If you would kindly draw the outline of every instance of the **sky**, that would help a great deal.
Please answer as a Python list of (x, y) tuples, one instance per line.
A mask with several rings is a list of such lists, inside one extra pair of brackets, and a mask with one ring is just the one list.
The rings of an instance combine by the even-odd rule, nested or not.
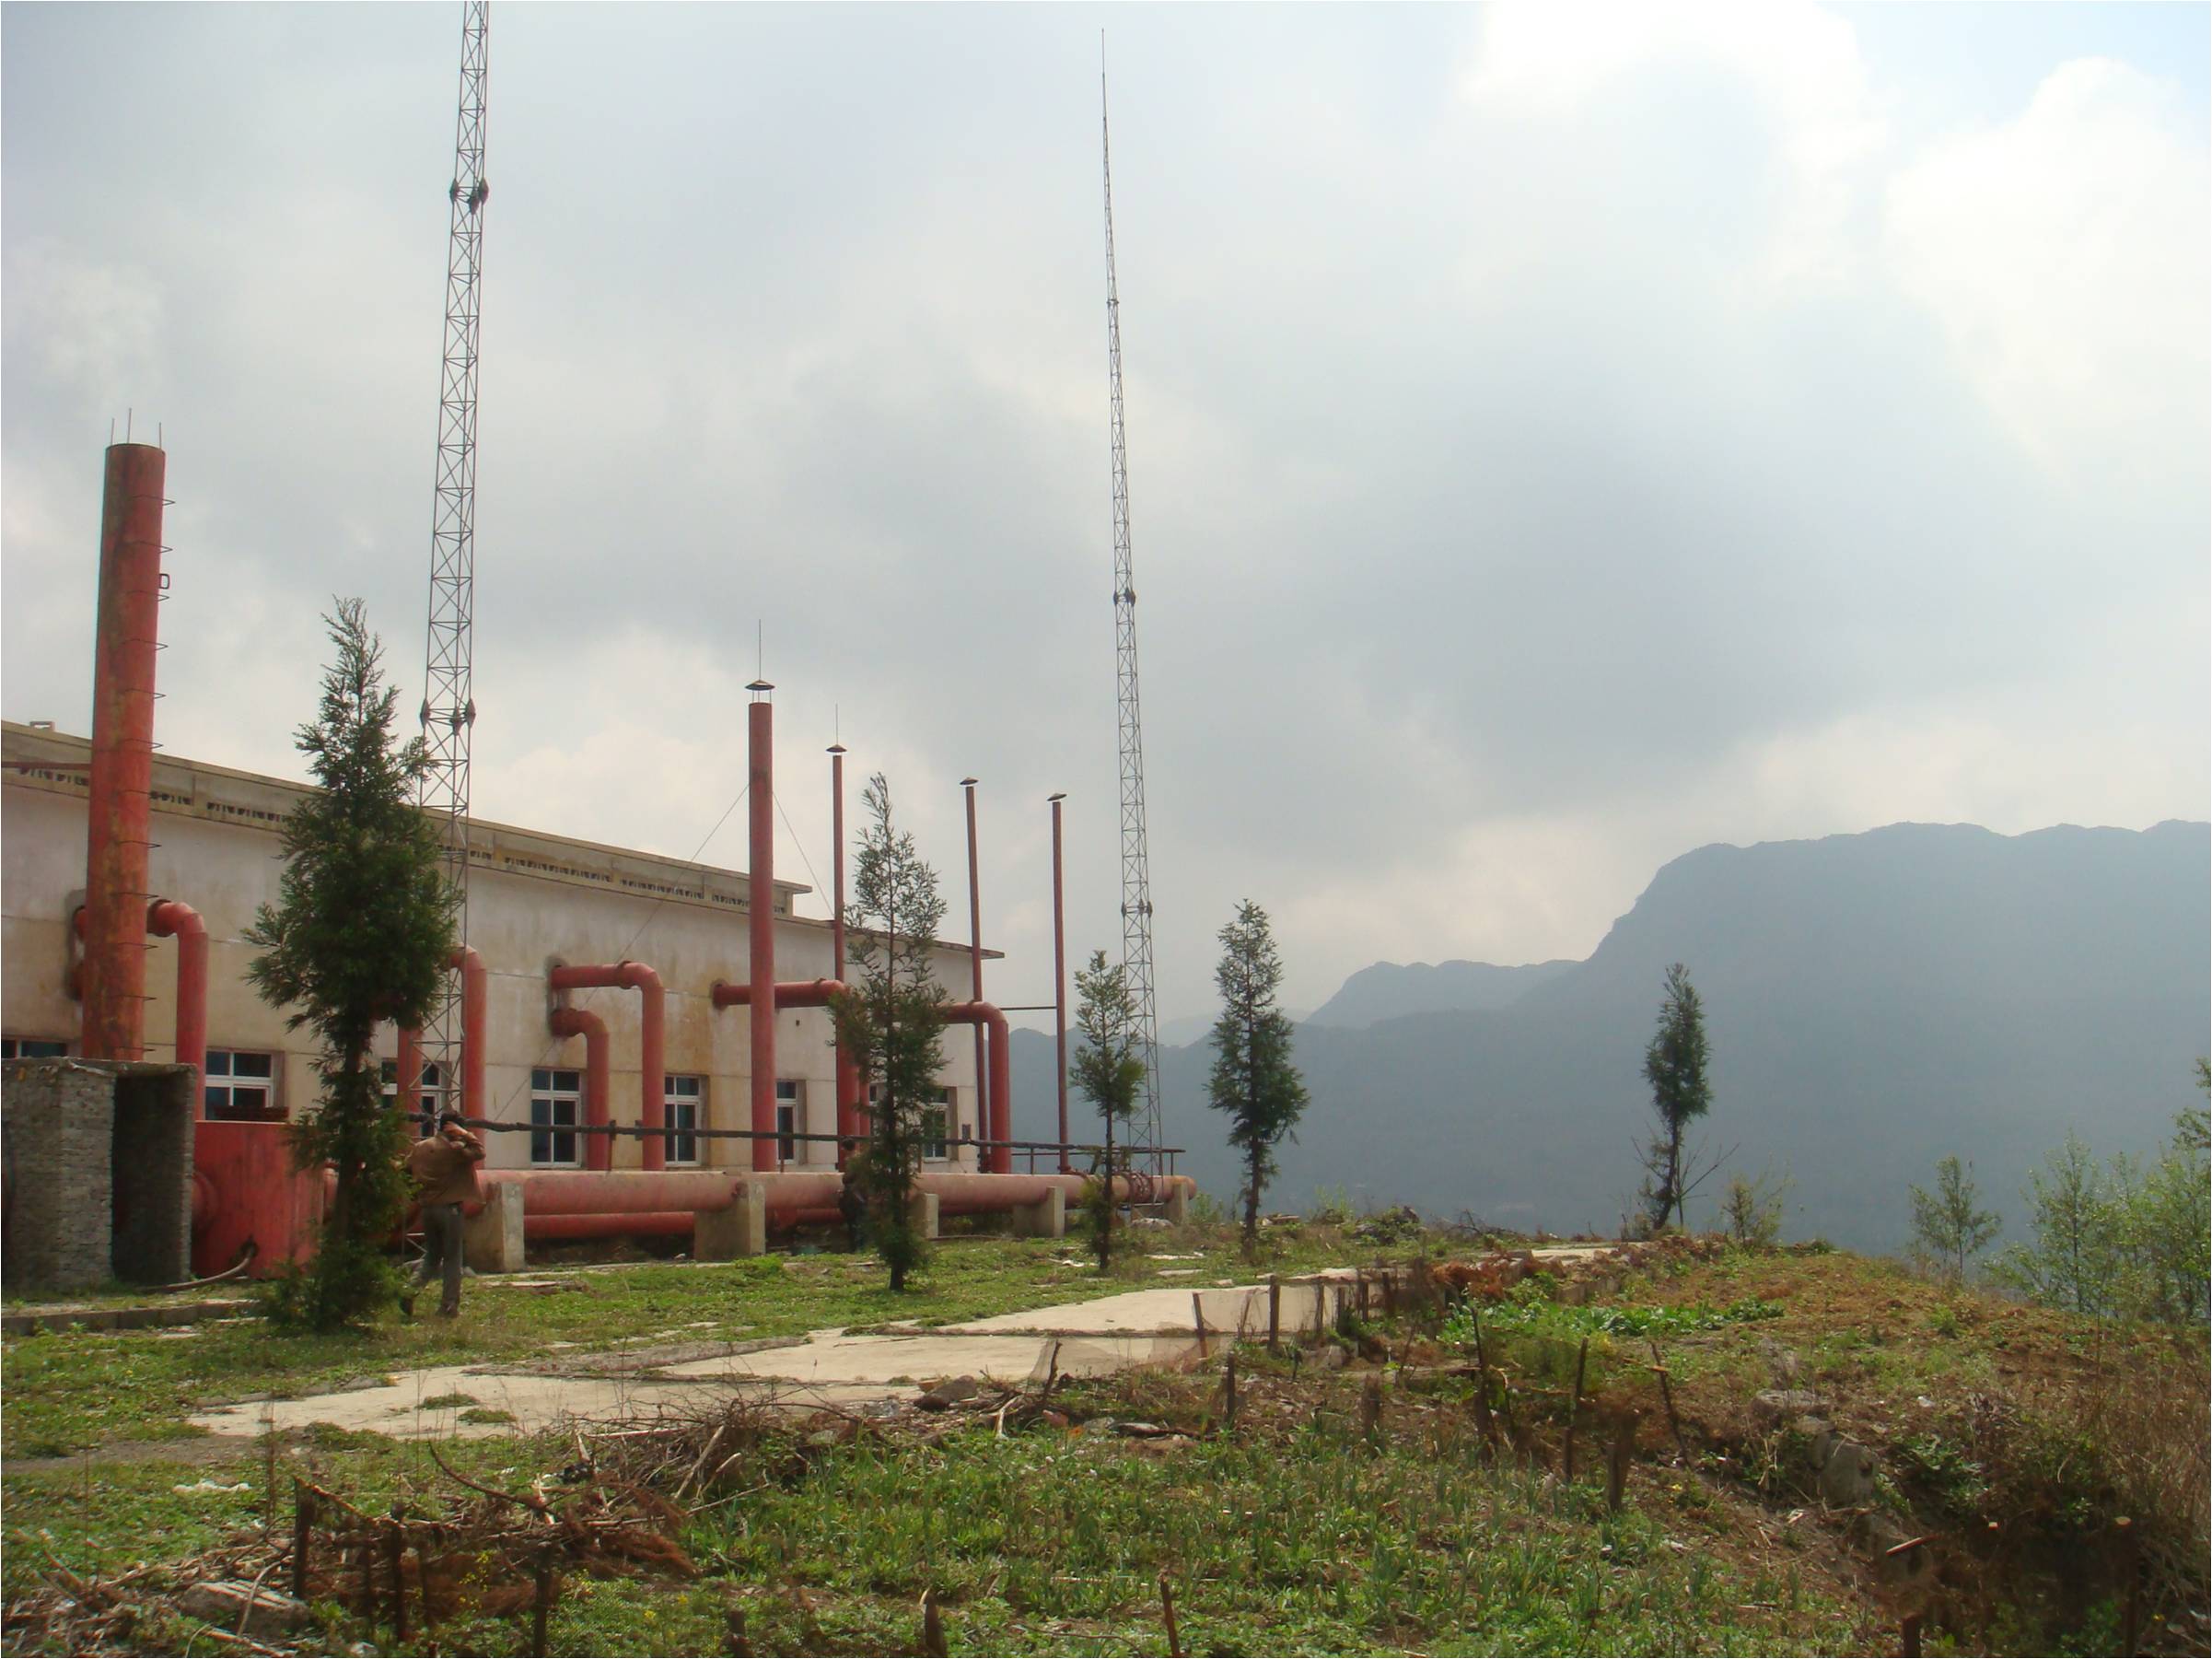
[[(1160, 1017), (1206, 1013), (1219, 929), (1247, 896), (1273, 917), (1291, 1006), (1313, 1006), (1370, 961), (1583, 957), (1666, 860), (1701, 845), (1849, 833), (1899, 821), (2142, 825), (2208, 811), (2208, 9), (2195, 6), (1754, 5), (1374, 7), (494, 6), (477, 527), (475, 811), (496, 821), (741, 867), (744, 684), (776, 683), (780, 876), (827, 885), (829, 742), (848, 745), (848, 789), (880, 769), (965, 932), (962, 776), (976, 775), (992, 999), (1051, 999), (1050, 792), (1065, 790), (1070, 961), (1119, 948), (1117, 768), (1099, 94), (1106, 34)], [(169, 449), (170, 574), (157, 737), (172, 754), (298, 777), (291, 730), (309, 714), (332, 595), (363, 596), (409, 707), (421, 688), (460, 7), (7, 5), (0, 28), (0, 713), (87, 730), (101, 461), (111, 422)]]

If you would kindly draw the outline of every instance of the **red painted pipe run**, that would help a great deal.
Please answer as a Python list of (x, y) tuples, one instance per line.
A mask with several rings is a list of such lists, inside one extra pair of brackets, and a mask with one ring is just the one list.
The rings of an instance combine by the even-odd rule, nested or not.
[[(460, 968), (462, 979), (462, 1034), (460, 1090), (457, 1098), (450, 1092), (452, 1079), (439, 1080), (448, 1108), (473, 1116), (488, 1116), (487, 1081), (488, 974), (480, 953), (472, 947), (460, 946), (448, 957), (447, 966)], [(419, 1095), (424, 1064), (419, 1031), (402, 1028), (398, 1034), (396, 1096), (401, 1111), (412, 1111)]]
[(748, 709), (749, 757), (749, 970), (751, 985), (751, 1162), (754, 1171), (773, 1171), (776, 1166), (777, 1142), (770, 1138), (775, 1128), (776, 1077), (774, 931), (773, 757), (773, 706), (766, 698), (773, 687), (763, 679), (749, 685), (755, 697)]
[[(867, 1133), (862, 1118), (857, 1069), (839, 1047), (836, 1061), (836, 1133), (842, 1137), (857, 1137)], [(782, 982), (772, 986), (772, 1006), (775, 1010), (827, 1008), (832, 996), (846, 988), (839, 979), (826, 978), (805, 981)], [(754, 1006), (753, 985), (717, 979), (710, 988), (711, 1006), (716, 1010)], [(844, 1156), (842, 1141), (838, 1151), (838, 1166), (843, 1167)], [(758, 1157), (752, 1161), (758, 1171)]]
[[(663, 1128), (666, 1080), (664, 1055), (665, 1022), (663, 985), (654, 968), (628, 960), (614, 964), (555, 965), (549, 974), (549, 982), (556, 991), (592, 988), (634, 988), (641, 992), (641, 1126), (650, 1131)], [(664, 1167), (665, 1141), (661, 1136), (649, 1134), (641, 1142), (643, 1169), (658, 1172)]]
[[(607, 1126), (610, 1121), (611, 1082), (607, 1029), (603, 1019), (591, 1011), (564, 1006), (552, 1010), (548, 1021), (553, 1034), (565, 1038), (582, 1034), (586, 1041), (586, 1077), (584, 1121), (587, 1127)], [(611, 1136), (592, 1135), (583, 1138), (586, 1170), (602, 1172), (611, 1170)]]
[(107, 449), (100, 547), (91, 754), (88, 777), (86, 947), (83, 962), (80, 1053), (87, 1058), (134, 1061), (142, 1058), (151, 777), (166, 455), (158, 447), (126, 443)]
[(192, 1066), (200, 1078), (204, 1078), (206, 1057), (209, 940), (204, 920), (193, 907), (178, 900), (157, 899), (147, 907), (146, 930), (158, 937), (176, 937), (178, 945), (174, 1047), (176, 1063)]
[(1012, 1174), (1012, 1149), (1005, 1144), (1010, 1138), (1010, 1042), (1008, 1023), (1003, 1012), (990, 1004), (975, 1001), (946, 1005), (941, 1011), (949, 1023), (972, 1023), (988, 1031), (988, 1084), (984, 1093), (986, 1139), (1000, 1143), (985, 1150), (984, 1171), (1001, 1175)]

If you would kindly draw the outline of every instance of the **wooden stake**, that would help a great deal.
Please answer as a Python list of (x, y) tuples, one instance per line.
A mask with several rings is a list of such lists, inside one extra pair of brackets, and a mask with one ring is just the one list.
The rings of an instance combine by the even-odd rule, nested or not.
[(1201, 1361), (1207, 1356), (1207, 1328), (1203, 1314), (1201, 1293), (1193, 1290), (1192, 1296), (1194, 1326), (1198, 1345), (1198, 1354)]
[(1636, 1419), (1632, 1412), (1617, 1420), (1608, 1472), (1607, 1501), (1609, 1512), (1618, 1513), (1623, 1506), (1626, 1476), (1634, 1447)]
[(1360, 1428), (1363, 1435), (1372, 1441), (1378, 1432), (1382, 1408), (1382, 1396), (1380, 1374), (1370, 1373), (1365, 1382), (1360, 1407)]
[(1183, 1659), (1172, 1593), (1168, 1575), (1163, 1571), (1158, 1576), (1158, 1583), (1162, 1604), (1170, 1659)]
[(1655, 1340), (1648, 1340), (1654, 1361), (1653, 1368), (1659, 1377), (1671, 1432), (1684, 1470), (1691, 1468), (1691, 1461), (1671, 1396), (1670, 1377)]
[(2124, 1576), (2123, 1595), (2123, 1653), (2132, 1655), (2141, 1652), (2140, 1584), (2141, 1577), (2136, 1535), (2131, 1517), (2116, 1517), (2114, 1527), (2119, 1546), (2121, 1570)]
[(315, 1501), (312, 1493), (302, 1481), (294, 1478), (295, 1510), (291, 1570), (291, 1595), (304, 1603), (308, 1598), (312, 1539), (315, 1518)]
[(386, 1551), (391, 1603), (391, 1625), (395, 1644), (405, 1644), (410, 1638), (409, 1618), (404, 1590), (403, 1561), (405, 1538), (402, 1506), (395, 1501), (390, 1511), (391, 1523), (386, 1543)]
[(1575, 1441), (1580, 1404), (1583, 1390), (1589, 1344), (1585, 1337), (1580, 1343), (1565, 1437), (1563, 1469), (1563, 1479), (1572, 1483), (1575, 1474)]
[(1924, 1616), (1919, 1613), (1913, 1613), (1903, 1618), (1900, 1630), (1900, 1651), (1904, 1659), (1919, 1659), (1922, 1653), (1922, 1628)]
[(550, 1548), (541, 1548), (537, 1557), (532, 1615), (532, 1654), (543, 1659), (548, 1651), (548, 1621), (553, 1592), (552, 1553)]
[(1225, 1425), (1233, 1435), (1237, 1425), (1238, 1401), (1237, 1359), (1233, 1349), (1227, 1357), (1224, 1370), (1223, 1387)]
[(1278, 1275), (1271, 1273), (1268, 1279), (1268, 1346), (1271, 1353), (1278, 1349), (1280, 1335), (1280, 1280)]
[(374, 1574), (377, 1551), (375, 1534), (367, 1519), (363, 1517), (363, 1531), (358, 1535), (359, 1570), (356, 1602), (356, 1614), (365, 1624), (373, 1624), (376, 1612), (376, 1598)]
[(921, 1653), (927, 1659), (946, 1659), (949, 1653), (936, 1591), (932, 1586), (925, 1590), (920, 1604), (922, 1618)]
[(726, 1604), (726, 1653), (735, 1659), (751, 1659), (752, 1651), (748, 1633), (745, 1609), (741, 1603), (732, 1600)]

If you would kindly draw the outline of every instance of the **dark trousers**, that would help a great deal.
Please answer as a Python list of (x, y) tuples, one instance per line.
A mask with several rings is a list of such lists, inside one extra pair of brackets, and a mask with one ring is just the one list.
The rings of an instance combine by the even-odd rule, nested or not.
[(422, 1206), (421, 1216), (425, 1243), (425, 1256), (414, 1283), (418, 1290), (442, 1270), (441, 1314), (457, 1314), (460, 1303), (463, 1260), (463, 1223), (461, 1207), (457, 1203)]

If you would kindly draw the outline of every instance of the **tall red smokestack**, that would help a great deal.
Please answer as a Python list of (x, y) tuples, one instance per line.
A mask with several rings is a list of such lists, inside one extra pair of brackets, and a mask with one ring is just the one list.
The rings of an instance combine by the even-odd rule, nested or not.
[[(827, 751), (832, 759), (833, 902), (832, 934), (833, 963), (832, 978), (843, 984), (846, 968), (844, 901), (845, 857), (844, 824), (843, 765), (845, 748), (835, 742)], [(844, 1168), (849, 1157), (848, 1142), (864, 1133), (856, 1068), (841, 1043), (834, 1046), (837, 1100), (835, 1125), (839, 1139), (836, 1154), (836, 1167)]]
[(101, 535), (88, 812), (85, 952), (82, 964), (81, 1053), (87, 1058), (134, 1061), (142, 1058), (147, 917), (150, 789), (166, 455), (159, 447), (126, 443), (108, 448)]
[(756, 1172), (777, 1169), (775, 1029), (773, 915), (773, 742), (771, 684), (763, 680), (748, 685), (755, 698), (749, 707), (749, 948), (751, 985), (751, 1126), (754, 1132), (751, 1165)]

